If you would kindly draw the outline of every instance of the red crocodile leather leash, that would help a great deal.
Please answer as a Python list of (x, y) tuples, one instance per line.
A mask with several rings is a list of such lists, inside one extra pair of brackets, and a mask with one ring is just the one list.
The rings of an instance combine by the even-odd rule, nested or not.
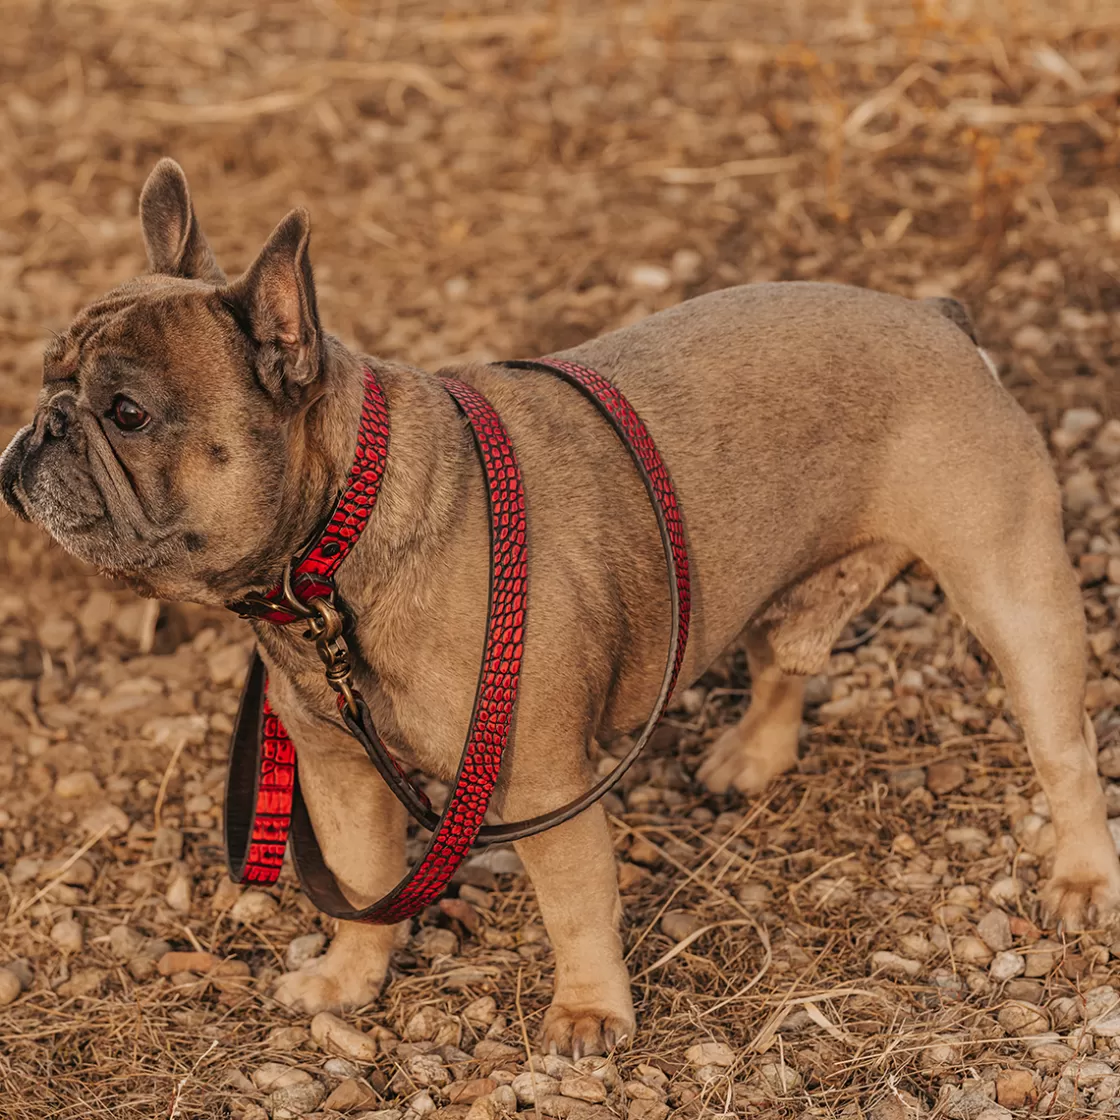
[(522, 658), (528, 573), (524, 495), (519, 467), (507, 434), (496, 412), (479, 392), (461, 382), (446, 378), (441, 381), (469, 422), (487, 482), (491, 545), (490, 586), (486, 644), (474, 709), (460, 766), (448, 802), (417, 865), (385, 896), (367, 908), (353, 908), (326, 864), (302, 799), (296, 800), (292, 834), (294, 861), (303, 889), (317, 906), (336, 918), (377, 923), (393, 923), (414, 915), (438, 898), (471, 848), (483, 824), (490, 798), (496, 786), (516, 700)]
[[(242, 881), (271, 882), (278, 876), (290, 815), (296, 867), (308, 896), (327, 913), (352, 920), (394, 922), (415, 913), (438, 897), (474, 841), (489, 843), (528, 836), (569, 819), (601, 797), (626, 771), (653, 732), (671, 694), (683, 656), (689, 621), (688, 563), (683, 527), (670, 479), (649, 434), (620, 391), (598, 373), (574, 363), (547, 360), (504, 363), (511, 368), (536, 369), (559, 375), (586, 394), (613, 426), (633, 458), (653, 503), (669, 568), (672, 615), (670, 654), (660, 694), (645, 728), (618, 767), (574, 802), (539, 817), (497, 826), (480, 826), (497, 777), (515, 697), (524, 611), (524, 572), (506, 588), (498, 587), (511, 559), (507, 541), (517, 541), (516, 560), (524, 566), (524, 514), (515, 458), (499, 419), (480, 393), (448, 378), (444, 384), (468, 419), (483, 463), (492, 515), (492, 584), (486, 660), (460, 772), (446, 811), (437, 819), (422, 792), (410, 781), (381, 742), (359, 697), (356, 713), (340, 702), (340, 713), (392, 789), (412, 815), (435, 834), (418, 866), (387, 896), (363, 910), (353, 909), (325, 864), (299, 791), (290, 739), (268, 706), (262, 665), (255, 659), (243, 697), (227, 795), (227, 840), (232, 875)], [(367, 370), (367, 398), (350, 486), (339, 502), (326, 533), (294, 566), (292, 584), (306, 595), (333, 593), (333, 575), (367, 519), (385, 463), (375, 460), (388, 446), (388, 429), (384, 398)], [(253, 603), (236, 605), (239, 612), (283, 624), (301, 616), (283, 608), (284, 594), (278, 587)], [(262, 712), (262, 736), (256, 736), (258, 760), (243, 733), (253, 711)], [(509, 493), (516, 492), (521, 531), (509, 538)], [(244, 802), (255, 770), (253, 822), (245, 822)], [(480, 718), (496, 713), (489, 732), (480, 734)], [(240, 808), (228, 792), (240, 787)], [(356, 504), (348, 491), (357, 485), (360, 499)], [(494, 622), (511, 618), (515, 625), (496, 626)], [(504, 680), (487, 686), (496, 673)]]
[[(287, 841), (296, 786), (295, 748), (281, 720), (272, 710), (267, 697), (267, 678), (258, 655), (254, 653), (235, 725), (226, 788), (224, 821), (227, 858), (232, 878), (241, 882), (272, 883), (278, 878)], [(296, 593), (307, 599), (334, 594), (333, 578), (363, 529), (375, 503), (388, 454), (389, 438), (388, 408), (382, 388), (370, 368), (363, 369), (363, 397), (354, 457), (344, 488), (324, 528), (292, 565), (291, 584)], [(285, 607), (283, 590), (279, 585), (268, 592), (229, 606), (243, 616), (285, 626), (300, 617)]]

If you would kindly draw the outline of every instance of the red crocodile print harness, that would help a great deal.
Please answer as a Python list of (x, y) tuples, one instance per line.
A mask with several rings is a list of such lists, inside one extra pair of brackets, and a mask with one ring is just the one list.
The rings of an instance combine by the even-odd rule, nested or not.
[(376, 501), (389, 447), (388, 411), (382, 389), (370, 369), (365, 371), (365, 392), (355, 457), (346, 485), (322, 533), (286, 569), (277, 587), (230, 606), (242, 616), (281, 625), (304, 620), (338, 698), (340, 716), (398, 799), (432, 837), (419, 863), (384, 897), (366, 908), (353, 908), (326, 864), (299, 789), (294, 745), (269, 703), (264, 665), (254, 653), (234, 730), (225, 806), (225, 832), (230, 874), (240, 882), (272, 883), (278, 878), (290, 832), (295, 866), (305, 892), (322, 911), (342, 919), (391, 924), (416, 914), (440, 895), (473, 845), (521, 839), (566, 821), (596, 801), (616, 783), (644, 747), (669, 701), (684, 655), (689, 623), (689, 568), (682, 521), (669, 475), (645, 426), (618, 389), (596, 371), (564, 360), (504, 362), (506, 368), (538, 370), (557, 375), (582, 391), (597, 406), (627, 447), (649, 494), (657, 520), (668, 567), (671, 605), (671, 646), (661, 689), (648, 722), (618, 766), (572, 803), (528, 820), (486, 827), (483, 822), (498, 777), (517, 696), (527, 595), (527, 548), (524, 496), (516, 457), (500, 418), (480, 392), (448, 377), (441, 382), (469, 423), (486, 479), (490, 518), (491, 574), (486, 646), (475, 704), (457, 777), (443, 814), (436, 816), (426, 795), (409, 778), (379, 738), (361, 695), (351, 686), (346, 609), (335, 590), (334, 575), (365, 526)]

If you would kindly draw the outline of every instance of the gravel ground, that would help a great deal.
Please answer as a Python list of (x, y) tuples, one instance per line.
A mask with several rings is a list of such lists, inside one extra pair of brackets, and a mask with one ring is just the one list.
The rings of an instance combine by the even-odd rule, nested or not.
[[(1101, 932), (1069, 937), (1039, 928), (1037, 892), (1054, 840), (1002, 683), (925, 572), (912, 570), (852, 626), (810, 692), (801, 765), (757, 799), (711, 797), (692, 778), (707, 744), (749, 698), (743, 655), (733, 651), (688, 692), (611, 801), (641, 1034), (629, 1051), (578, 1063), (527, 1057), (547, 1001), (552, 957), (531, 890), (511, 850), (477, 857), (449, 897), (406, 930), (382, 999), (355, 1016), (294, 1018), (267, 996), (276, 975), (320, 953), (330, 931), (285, 872), (275, 890), (240, 891), (222, 873), (219, 808), (228, 734), (248, 651), (248, 629), (224, 614), (143, 602), (76, 565), (33, 530), (0, 513), (0, 854), (6, 918), (0, 931), (0, 1112), (11, 1118), (496, 1117), (510, 1113), (591, 1120), (713, 1116), (972, 1120), (1120, 1114), (1120, 942)], [(1087, 701), (1101, 744), (1101, 769), (1120, 842), (1120, 688), (1115, 628), (1120, 614), (1120, 7), (1114, 1), (797, 3), (653, 0), (643, 3), (336, 4), (7, 0), (0, 57), (0, 439), (6, 439), (32, 406), (45, 333), (143, 262), (134, 205), (147, 170), (162, 153), (182, 161), (216, 253), (235, 270), (292, 204), (311, 208), (323, 318), (357, 345), (420, 362), (544, 353), (703, 291), (755, 279), (835, 279), (915, 295), (954, 294), (969, 302), (1005, 382), (1047, 434), (1066, 494), (1069, 549), (1083, 583), (1094, 674)]]

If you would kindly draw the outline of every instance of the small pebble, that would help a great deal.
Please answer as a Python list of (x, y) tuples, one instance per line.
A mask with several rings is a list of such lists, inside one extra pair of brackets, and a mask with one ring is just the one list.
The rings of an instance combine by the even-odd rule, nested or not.
[(405, 1026), (404, 1037), (410, 1041), (434, 1041), (438, 1045), (459, 1045), (461, 1031), (458, 1020), (432, 1005), (426, 1005), (421, 1007), (410, 1017)]
[(1007, 1109), (997, 1104), (981, 1109), (975, 1116), (975, 1120), (1013, 1120), (1013, 1114)]
[(1094, 440), (1093, 447), (1096, 452), (1110, 462), (1120, 461), (1120, 419), (1113, 418), (1106, 421)]
[(306, 1084), (312, 1081), (311, 1076), (304, 1071), (281, 1063), (270, 1062), (262, 1065), (252, 1072), (251, 1079), (254, 1086), (263, 1092), (269, 1092), (275, 1089), (298, 1084)]
[(918, 767), (912, 767), (892, 771), (888, 776), (888, 784), (896, 792), (904, 795), (924, 786), (926, 779), (926, 770)]
[(1101, 497), (1098, 487), (1096, 477), (1090, 470), (1080, 470), (1069, 476), (1063, 485), (1063, 490), (1066, 508), (1073, 514), (1082, 514), (1100, 502)]
[(110, 950), (118, 960), (127, 961), (132, 959), (140, 953), (147, 939), (138, 931), (124, 924), (111, 927), (108, 935)]
[(237, 683), (238, 678), (246, 673), (248, 657), (244, 645), (236, 644), (221, 648), (211, 653), (206, 660), (211, 682), (215, 685), (223, 685), (229, 682)]
[(993, 955), (991, 948), (979, 937), (965, 936), (953, 940), (953, 952), (955, 959), (964, 963), (979, 966), (986, 966), (992, 961)]
[(633, 862), (648, 867), (654, 867), (661, 862), (661, 854), (651, 842), (642, 837), (638, 837), (632, 842), (628, 854), (629, 859)]
[(989, 973), (994, 981), (1006, 981), (1023, 974), (1027, 965), (1022, 955), (1011, 951), (1004, 951), (996, 954), (990, 966)]
[(77, 969), (71, 973), (69, 979), (57, 987), (58, 994), (66, 998), (98, 994), (101, 989), (108, 975), (107, 970), (95, 968)]
[(320, 1012), (312, 1018), (310, 1026), (311, 1036), (318, 1046), (328, 1053), (369, 1065), (377, 1060), (379, 1050), (375, 1039), (351, 1026), (335, 1015), (328, 1012)]
[(516, 1112), (518, 1103), (517, 1098), (511, 1086), (507, 1085), (499, 1085), (493, 1092), (490, 1099), (495, 1103), (502, 1112), (512, 1114)]
[(558, 1095), (559, 1091), (560, 1080), (539, 1072), (524, 1072), (516, 1076), (511, 1084), (517, 1099), (520, 1104), (529, 1106), (533, 1105), (537, 1094), (544, 1096)]
[(769, 904), (773, 898), (772, 890), (761, 882), (746, 882), (739, 889), (737, 893), (737, 899), (744, 907), (756, 909), (762, 908)]
[(927, 772), (926, 787), (937, 796), (941, 796), (959, 788), (967, 779), (967, 773), (964, 767), (958, 762), (946, 760), (936, 762), (930, 765)]
[(648, 264), (635, 264), (629, 270), (626, 278), (629, 286), (639, 290), (657, 293), (667, 290), (672, 285), (672, 276), (669, 270), (659, 266)]
[(210, 900), (210, 909), (217, 914), (230, 909), (241, 895), (241, 887), (228, 878), (224, 876), (219, 882)]
[(627, 1120), (667, 1120), (670, 1114), (669, 1106), (658, 1101), (648, 1100), (634, 1100), (629, 1103), (627, 1114)]
[(19, 996), (22, 990), (22, 986), (19, 979), (13, 972), (6, 968), (0, 968), (0, 1007), (9, 1005)]
[(186, 914), (191, 910), (193, 882), (187, 871), (176, 871), (171, 878), (165, 893), (166, 901), (171, 908), (179, 913)]
[(998, 1018), (999, 1024), (1008, 1034), (1022, 1037), (1042, 1034), (1049, 1029), (1049, 1020), (1044, 1010), (1038, 1006), (1026, 1003), (1009, 1002), (1000, 1010)]
[(306, 1028), (297, 1026), (284, 1026), (271, 1029), (266, 1041), (267, 1048), (274, 1050), (289, 1051), (301, 1048), (310, 1040), (310, 1033)]
[(348, 1078), (336, 1086), (324, 1102), (324, 1109), (345, 1113), (361, 1109), (368, 1109), (379, 1103), (379, 1096), (365, 1081), (358, 1078)]
[(497, 1004), (492, 996), (483, 996), (475, 1000), (464, 1008), (461, 1016), (472, 1025), (483, 1028), (487, 1028), (493, 1023), (497, 1016)]
[(600, 1079), (573, 1071), (562, 1079), (560, 1086), (561, 1095), (590, 1103), (598, 1103), (606, 1100), (606, 1087)]
[(912, 933), (899, 936), (899, 947), (902, 951), (899, 956), (920, 960), (924, 960), (935, 953), (936, 948), (930, 939), (919, 933)]
[(38, 878), (45, 882), (54, 880), (68, 885), (84, 887), (91, 884), (96, 874), (91, 863), (86, 858), (79, 858), (70, 863), (70, 857), (59, 857), (44, 864), (39, 873)]
[(904, 958), (895, 953), (888, 951), (877, 951), (871, 955), (871, 967), (874, 972), (881, 972), (891, 975), (897, 975), (909, 977), (916, 977), (922, 972), (922, 964), (918, 961)]
[(296, 1084), (275, 1090), (266, 1097), (265, 1106), (273, 1120), (296, 1120), (317, 1109), (326, 1094), (324, 1086), (315, 1080), (308, 1083)]
[(784, 1063), (774, 1062), (764, 1062), (759, 1068), (758, 1072), (762, 1080), (771, 1091), (778, 1094), (789, 1094), (798, 1088), (802, 1080), (798, 1072), (790, 1066)]
[(866, 690), (858, 689), (848, 695), (822, 704), (818, 709), (819, 718), (825, 723), (841, 721), (857, 715), (865, 709), (869, 701), (869, 695)]
[(19, 886), (36, 879), (42, 866), (42, 861), (31, 857), (22, 857), (13, 864), (8, 877), (12, 886)]
[(57, 796), (64, 799), (79, 799), (96, 797), (102, 793), (102, 788), (98, 780), (92, 771), (84, 770), (64, 775), (58, 778), (55, 784), (54, 791)]
[(218, 958), (212, 954), (202, 951), (171, 951), (164, 954), (159, 958), (157, 966), (159, 973), (164, 976), (170, 976), (182, 972), (191, 972), (201, 974), (209, 973), (219, 962)]
[(1068, 1062), (1060, 1074), (1081, 1086), (1094, 1086), (1115, 1073), (1112, 1066), (1102, 1060), (1085, 1057), (1081, 1057)]
[(989, 948), (996, 952), (1001, 952), (1010, 948), (1012, 944), (1012, 936), (1008, 916), (1003, 910), (995, 909), (987, 913), (977, 924), (977, 931), (980, 937)]
[(504, 1114), (502, 1108), (492, 1096), (486, 1096), (471, 1103), (465, 1115), (464, 1120), (501, 1120)]
[(1025, 977), (1043, 977), (1048, 975), (1057, 965), (1063, 955), (1063, 945), (1048, 939), (1043, 939), (1024, 949), (1023, 954), (1026, 962), (1024, 973)]
[(685, 1056), (690, 1065), (696, 1066), (713, 1065), (727, 1067), (734, 1065), (735, 1061), (735, 1053), (726, 1043), (716, 1041), (695, 1044), (687, 1050)]
[(50, 939), (63, 953), (69, 955), (81, 952), (83, 945), (83, 931), (81, 925), (73, 919), (62, 919), (54, 924), (50, 931)]
[(1013, 1109), (1021, 1108), (1032, 1102), (1037, 1096), (1034, 1083), (1034, 1075), (1030, 1070), (1010, 1069), (999, 1072), (995, 1084), (997, 1101), (1006, 1108)]
[(523, 1059), (523, 1052), (517, 1048), (494, 1039), (484, 1038), (477, 1043), (473, 1050), (473, 1056), (481, 1060), (495, 1062), (503, 1062)]
[(492, 1094), (498, 1087), (498, 1082), (492, 1078), (487, 1077), (455, 1082), (448, 1087), (448, 1098), (452, 1104), (470, 1104), (482, 1097)]
[(249, 889), (243, 892), (230, 909), (230, 915), (235, 921), (252, 925), (263, 925), (276, 915), (279, 909), (277, 901), (270, 895), (262, 891)]
[(674, 277), (678, 282), (689, 283), (699, 278), (704, 259), (699, 251), (691, 248), (680, 248), (675, 251), (671, 259), (671, 271)]
[(322, 1067), (325, 1073), (334, 1078), (341, 1080), (362, 1077), (363, 1068), (348, 1059), (337, 1057), (332, 1057), (323, 1062)]
[(419, 1054), (407, 1060), (408, 1072), (414, 1083), (426, 1088), (434, 1087), (439, 1088), (447, 1085), (451, 1080), (451, 1074), (439, 1057), (433, 1054)]
[(702, 927), (704, 923), (698, 916), (690, 912), (676, 910), (665, 913), (660, 922), (662, 932), (675, 941), (681, 941)]
[(988, 898), (999, 907), (1017, 901), (1021, 893), (1021, 885), (1018, 879), (1009, 876), (998, 879), (988, 891)]
[(183, 847), (183, 834), (179, 829), (163, 824), (155, 833), (152, 844), (151, 859), (159, 861), (168, 860), (177, 861), (182, 857)]
[(520, 858), (511, 846), (505, 845), (499, 846), (495, 845), (484, 849), (479, 855), (472, 857), (466, 866), (468, 868), (483, 868), (495, 874), (514, 874), (519, 875), (524, 873), (524, 866)]
[(454, 932), (448, 929), (435, 927), (422, 927), (417, 932), (414, 938), (414, 943), (418, 952), (427, 957), (446, 956), (454, 956), (458, 950), (458, 939)]

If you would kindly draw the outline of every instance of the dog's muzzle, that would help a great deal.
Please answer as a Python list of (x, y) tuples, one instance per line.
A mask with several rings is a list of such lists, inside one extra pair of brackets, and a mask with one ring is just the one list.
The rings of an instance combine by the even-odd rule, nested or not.
[(19, 517), (24, 520), (30, 520), (29, 515), (17, 492), (20, 481), (22, 467), (34, 429), (31, 424), (19, 430), (0, 457), (0, 496), (8, 507)]

